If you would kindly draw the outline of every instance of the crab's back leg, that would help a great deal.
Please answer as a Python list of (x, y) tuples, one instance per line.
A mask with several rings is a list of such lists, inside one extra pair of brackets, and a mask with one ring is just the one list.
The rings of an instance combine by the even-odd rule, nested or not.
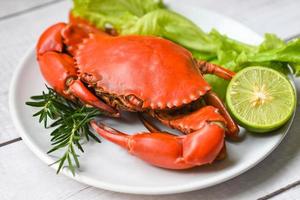
[(204, 97), (206, 103), (213, 106), (218, 109), (220, 113), (224, 118), (226, 121), (227, 127), (226, 136), (227, 136), (231, 139), (238, 139), (239, 129), (238, 125), (236, 123), (232, 118), (225, 107), (225, 106), (218, 96), (213, 92), (211, 91), (207, 93), (206, 94)]
[(176, 116), (165, 115), (157, 113), (151, 114), (156, 118), (166, 125), (172, 128), (178, 129), (182, 132), (187, 134), (193, 131), (200, 129), (205, 122), (221, 122), (226, 128), (226, 136), (232, 139), (238, 139), (239, 128), (226, 109), (223, 103), (214, 92), (210, 91), (204, 97), (205, 101), (208, 105), (201, 108), (188, 114), (184, 114)]
[(152, 115), (164, 124), (170, 127), (178, 130), (186, 134), (188, 134), (192, 132), (200, 129), (205, 123), (210, 122), (217, 122), (221, 125), (226, 126), (227, 122), (221, 114), (220, 114), (218, 109), (212, 106), (204, 106), (199, 109), (188, 114), (182, 114), (173, 116), (166, 114), (162, 114), (156, 113), (152, 114)]
[[(219, 109), (220, 113), (222, 114), (225, 119), (227, 123), (227, 129), (226, 134), (229, 138), (233, 139), (237, 139), (238, 137), (239, 130), (238, 126), (231, 117), (227, 110), (226, 109), (223, 103), (215, 93), (211, 91), (209, 91), (204, 97), (207, 104), (211, 105)], [(218, 76), (226, 80), (231, 80), (235, 74), (235, 72), (233, 72), (227, 69), (222, 67), (215, 64), (209, 63), (205, 61), (198, 61), (198, 64), (199, 68), (203, 74), (213, 74)]]
[(198, 61), (198, 66), (200, 70), (203, 74), (213, 74), (226, 80), (231, 80), (232, 78), (235, 74), (235, 72), (234, 72), (222, 67), (215, 64), (204, 61)]

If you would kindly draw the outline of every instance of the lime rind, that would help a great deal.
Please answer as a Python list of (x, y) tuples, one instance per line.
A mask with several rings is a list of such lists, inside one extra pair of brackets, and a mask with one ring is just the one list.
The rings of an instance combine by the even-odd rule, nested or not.
[(268, 132), (277, 129), (286, 123), (290, 118), (294, 112), (296, 105), (296, 96), (294, 88), (287, 77), (279, 72), (269, 68), (257, 66), (253, 67), (249, 67), (236, 74), (229, 84), (226, 95), (226, 102), (230, 112), (239, 124), (246, 128), (247, 130), (255, 132)]

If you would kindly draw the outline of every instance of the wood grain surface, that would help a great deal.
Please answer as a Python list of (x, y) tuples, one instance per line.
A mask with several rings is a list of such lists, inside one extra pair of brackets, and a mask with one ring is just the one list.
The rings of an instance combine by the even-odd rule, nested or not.
[[(21, 140), (11, 121), (8, 108), (8, 95), (10, 81), (16, 67), (27, 50), (33, 46), (42, 30), (51, 24), (60, 21), (65, 21), (67, 17), (67, 11), (71, 6), (70, 1), (52, 0), (13, 0), (7, 1), (1, 0), (0, 5), (0, 83), (0, 200), (7, 200), (24, 199), (37, 200), (46, 199), (67, 200), (83, 199), (87, 200), (102, 199), (116, 199), (175, 200), (184, 199), (189, 200), (210, 199), (214, 200), (221, 199), (300, 199), (300, 176), (299, 172), (300, 164), (300, 151), (299, 147), (300, 137), (300, 127), (299, 123), (300, 117), (300, 108), (298, 104), (295, 121), (288, 135), (283, 142), (270, 156), (257, 166), (240, 176), (229, 181), (210, 188), (192, 192), (174, 195), (151, 196), (120, 194), (95, 188), (79, 183), (61, 175), (55, 175), (55, 171), (40, 161), (25, 145)], [(220, 1), (216, 0), (186, 0), (189, 4), (206, 8), (231, 17), (243, 23), (259, 33), (272, 32), (283, 38), (288, 38), (300, 34), (300, 0), (253, 0), (249, 1), (229, 0)], [(296, 82), (298, 90), (300, 89), (300, 78)]]

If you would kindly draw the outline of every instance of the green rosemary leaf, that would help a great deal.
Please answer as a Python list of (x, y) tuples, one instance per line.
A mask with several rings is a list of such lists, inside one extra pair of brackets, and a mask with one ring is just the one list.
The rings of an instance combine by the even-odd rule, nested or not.
[(52, 123), (49, 127), (55, 127), (61, 124), (63, 124), (63, 122), (64, 122), (62, 118), (59, 119)]
[(49, 117), (49, 118), (53, 120), (54, 118), (55, 120), (55, 114), (49, 110), (47, 110), (46, 113)]
[(96, 142), (101, 143), (101, 140), (93, 133), (89, 130), (87, 130), (86, 133), (96, 141)]
[(84, 151), (81, 145), (78, 140), (75, 140), (74, 142), (78, 149), (82, 152), (84, 152)]
[[(59, 163), (57, 173), (59, 173), (64, 166), (69, 168), (73, 175), (75, 175), (75, 168), (79, 168), (80, 166), (78, 158), (80, 156), (76, 154), (74, 147), (75, 145), (79, 151), (84, 152), (83, 147), (80, 142), (83, 139), (90, 140), (90, 137), (94, 139), (95, 141), (100, 142), (96, 135), (90, 131), (89, 126), (89, 122), (96, 117), (102, 114), (98, 109), (91, 107), (87, 107), (77, 102), (70, 101), (62, 96), (58, 94), (52, 89), (47, 86), (47, 91), (41, 93), (43, 94), (30, 97), (34, 101), (26, 102), (26, 106), (27, 105), (40, 108), (40, 110), (32, 115), (35, 117), (38, 117), (38, 121), (43, 124), (45, 128), (55, 128), (50, 134), (51, 138), (51, 143), (52, 147), (47, 153), (49, 154), (59, 150), (64, 152), (62, 157), (52, 164)], [(67, 165), (64, 164), (67, 162)]]
[(44, 128), (48, 127), (47, 126), (47, 121), (48, 117), (47, 119), (47, 113), (45, 113), (43, 118), (45, 119), (43, 119), (44, 123)]
[(89, 136), (88, 131), (89, 131), (87, 126), (82, 126), (82, 130), (81, 131), (84, 135), (87, 141), (89, 141)]
[(40, 101), (36, 102), (26, 102), (26, 106), (27, 105), (35, 107), (44, 107), (46, 102), (44, 101)]
[(73, 176), (75, 176), (75, 169), (72, 162), (69, 154), (67, 154), (66, 157), (67, 157), (68, 165), (69, 170), (72, 172)]
[(40, 115), (39, 119), (39, 123), (40, 123), (44, 120), (45, 116), (45, 113), (43, 111)]
[(68, 142), (69, 140), (70, 134), (65, 134), (67, 135), (61, 135), (55, 139), (53, 143), (52, 144), (52, 145), (63, 144)]
[(39, 111), (34, 114), (33, 113), (33, 117), (40, 115), (43, 111), (44, 110), (41, 110)]
[(50, 141), (51, 141), (53, 146), (54, 145), (56, 144), (54, 142), (58, 141), (62, 141), (67, 138), (71, 136), (70, 135), (69, 133), (67, 134), (56, 134), (56, 135), (52, 137)]
[(74, 160), (77, 168), (81, 167), (80, 166), (79, 159), (78, 161), (78, 156), (74, 150), (73, 146), (71, 146), (71, 149), (70, 149)]
[(65, 112), (68, 111), (68, 112), (72, 111), (72, 108), (68, 106), (70, 105), (66, 105), (57, 101), (54, 101), (52, 102), (53, 106), (54, 109), (58, 109)]
[(31, 96), (30, 99), (35, 100), (43, 100), (44, 99), (44, 95), (38, 95), (36, 96)]
[(55, 138), (55, 137), (60, 135), (61, 130), (62, 130), (60, 126), (59, 127), (53, 130), (50, 134), (52, 137), (52, 139)]
[(62, 143), (58, 144), (52, 148), (46, 153), (49, 154), (53, 152), (66, 146), (67, 146), (68, 142), (69, 141), (63, 141)]
[(59, 162), (59, 166), (57, 170), (57, 174), (58, 174), (63, 166), (66, 159), (66, 155), (64, 155), (61, 159), (57, 160), (59, 161), (58, 164)]

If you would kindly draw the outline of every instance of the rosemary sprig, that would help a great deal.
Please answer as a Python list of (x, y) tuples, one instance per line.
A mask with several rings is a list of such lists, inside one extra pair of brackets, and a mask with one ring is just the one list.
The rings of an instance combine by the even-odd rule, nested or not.
[[(53, 146), (47, 153), (51, 153), (60, 149), (66, 150), (62, 157), (58, 159), (55, 163), (59, 163), (59, 166), (57, 170), (58, 174), (64, 165), (69, 168), (71, 172), (75, 175), (75, 170), (80, 167), (79, 161), (78, 159), (79, 155), (75, 152), (74, 146), (82, 152), (84, 152), (83, 148), (80, 142), (84, 138), (89, 142), (90, 137), (99, 143), (100, 141), (89, 129), (89, 122), (97, 116), (101, 115), (101, 113), (98, 109), (85, 106), (78, 103), (71, 102), (58, 94), (52, 89), (46, 86), (47, 88), (47, 92), (43, 92), (42, 95), (32, 96), (30, 102), (26, 102), (26, 105), (42, 108), (32, 116), (39, 117), (39, 123), (43, 123), (45, 128), (54, 128), (50, 135), (51, 135), (51, 143)], [(50, 126), (49, 121), (51, 121)]]

